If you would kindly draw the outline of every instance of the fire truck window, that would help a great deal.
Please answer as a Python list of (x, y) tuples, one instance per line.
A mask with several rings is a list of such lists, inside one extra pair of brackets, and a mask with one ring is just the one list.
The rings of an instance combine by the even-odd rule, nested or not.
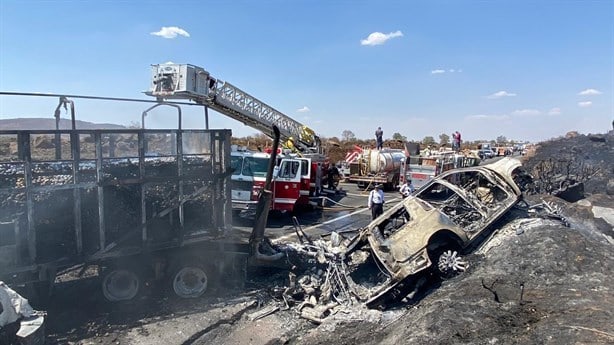
[(280, 167), (279, 177), (284, 178), (295, 178), (299, 170), (299, 165), (300, 165), (298, 161), (283, 161), (282, 164), (281, 169)]
[(307, 160), (302, 160), (303, 164), (301, 166), (301, 175), (307, 175), (308, 173), (308, 167), (309, 161)]
[(267, 158), (259, 157), (253, 159), (253, 163), (254, 167), (253, 172), (254, 170), (254, 176), (265, 177), (267, 173), (269, 164), (269, 159)]
[(292, 162), (292, 177), (294, 177), (298, 174), (300, 166), (299, 162), (294, 162), (296, 161)]
[(252, 157), (245, 157), (242, 171), (243, 175), (248, 176), (255, 176), (262, 177), (266, 176), (267, 171), (268, 167), (268, 159), (264, 158)]
[(233, 175), (239, 175), (241, 172), (241, 166), (243, 161), (243, 157), (231, 156), (231, 162), (230, 162)]

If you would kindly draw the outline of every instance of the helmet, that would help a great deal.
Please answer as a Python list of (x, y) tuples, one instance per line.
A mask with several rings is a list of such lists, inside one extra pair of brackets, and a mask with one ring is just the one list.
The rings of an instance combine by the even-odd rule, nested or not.
[(294, 138), (293, 137), (289, 137), (288, 140), (294, 142)]

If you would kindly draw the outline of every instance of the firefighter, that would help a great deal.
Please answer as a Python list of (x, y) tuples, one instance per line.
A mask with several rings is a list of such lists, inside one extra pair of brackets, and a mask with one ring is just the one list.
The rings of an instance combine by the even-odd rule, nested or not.
[(375, 132), (376, 140), (376, 148), (377, 150), (381, 150), (383, 146), (383, 131), (380, 126), (379, 126)]
[(336, 190), (336, 182), (338, 182), (340, 173), (338, 169), (335, 165), (331, 165), (333, 166), (328, 170), (328, 188), (331, 190)]
[(286, 148), (290, 149), (293, 153), (297, 153), (298, 151), (295, 145), (295, 142), (293, 137), (289, 137), (287, 141), (286, 142)]

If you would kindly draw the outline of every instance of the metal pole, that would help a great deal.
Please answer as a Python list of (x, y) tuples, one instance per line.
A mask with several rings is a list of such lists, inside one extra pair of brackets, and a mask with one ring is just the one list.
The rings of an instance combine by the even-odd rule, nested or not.
[(63, 103), (63, 99), (64, 98), (60, 97), (58, 106), (56, 108), (54, 113), (55, 121), (55, 128), (56, 130), (54, 143), (55, 149), (55, 159), (60, 161), (61, 157), (61, 136), (59, 132), (60, 114), (60, 109)]
[(208, 106), (205, 105), (204, 107), (205, 117), (205, 129), (208, 130), (209, 128), (209, 121), (208, 110)]

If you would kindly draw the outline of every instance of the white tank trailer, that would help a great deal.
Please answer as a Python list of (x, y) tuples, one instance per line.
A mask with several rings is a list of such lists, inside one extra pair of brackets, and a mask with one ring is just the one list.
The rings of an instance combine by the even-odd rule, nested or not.
[(366, 162), (368, 166), (368, 172), (375, 174), (399, 170), (403, 160), (405, 159), (405, 155), (403, 151), (375, 150), (365, 150), (362, 157)]
[(378, 184), (382, 184), (388, 189), (392, 189), (396, 187), (399, 181), (399, 174), (401, 165), (406, 158), (405, 152), (401, 150), (388, 149), (380, 150), (365, 149), (362, 153), (356, 163), (352, 163), (350, 167), (351, 172), (349, 181), (358, 183), (359, 188), (368, 188)]

